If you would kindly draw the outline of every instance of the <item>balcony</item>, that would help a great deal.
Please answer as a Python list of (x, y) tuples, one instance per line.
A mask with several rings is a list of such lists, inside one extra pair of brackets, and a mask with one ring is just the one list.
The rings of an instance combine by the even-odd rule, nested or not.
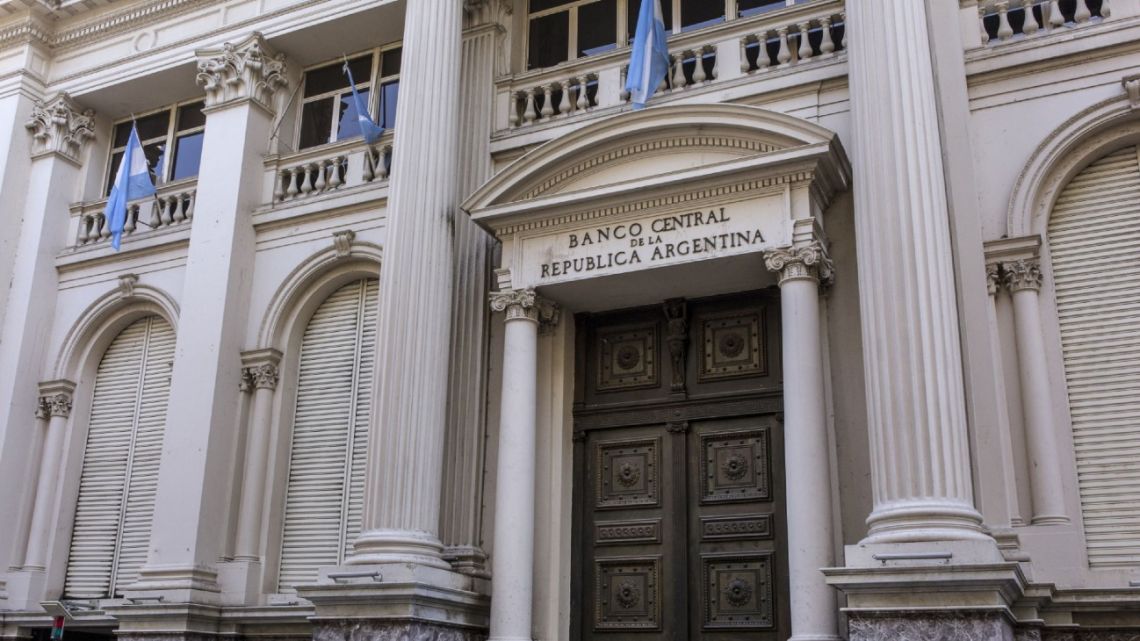
[[(733, 79), (782, 75), (845, 57), (846, 43), (844, 0), (811, 0), (773, 11), (727, 21), (717, 26), (671, 35), (668, 41), (672, 67), (657, 92), (658, 99), (685, 95), (708, 88), (727, 86)], [(506, 76), (496, 82), (496, 128), (498, 136), (520, 133), (537, 126), (582, 117), (587, 113), (619, 110), (630, 98), (624, 87), (630, 48), (624, 47), (605, 54), (577, 59), (554, 67)]]
[[(188, 231), (193, 220), (197, 182), (195, 178), (160, 185), (154, 197), (130, 202), (127, 206), (127, 214), (123, 232), (123, 247), (145, 238), (164, 235), (184, 229)], [(106, 199), (80, 203), (71, 206), (71, 226), (74, 240), (73, 249), (109, 247), (111, 235), (110, 222), (104, 214)]]
[(980, 0), (977, 7), (980, 42), (982, 46), (990, 47), (1039, 37), (1054, 33), (1068, 31), (1099, 23), (1112, 17), (1110, 0)]

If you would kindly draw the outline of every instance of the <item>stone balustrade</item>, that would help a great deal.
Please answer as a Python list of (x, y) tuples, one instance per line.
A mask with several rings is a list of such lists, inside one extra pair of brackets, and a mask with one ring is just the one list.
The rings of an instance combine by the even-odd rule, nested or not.
[[(147, 232), (190, 224), (193, 218), (196, 190), (196, 184), (183, 181), (175, 184), (160, 186), (155, 197), (128, 202), (123, 234), (124, 239)], [(106, 199), (96, 202), (79, 204), (73, 207), (73, 215), (77, 212), (76, 246), (80, 247), (109, 242), (111, 235), (110, 222), (104, 214)]]
[(741, 39), (741, 72), (748, 73), (789, 66), (835, 55), (846, 50), (846, 25), (845, 14), (841, 13), (803, 20), (793, 24), (764, 29), (748, 35)]
[(369, 146), (359, 138), (286, 156), (271, 156), (266, 160), (267, 190), (265, 200), (274, 204), (296, 201), (364, 184), (387, 180), (390, 171), (392, 147), (390, 134), (383, 138), (375, 145)]
[(585, 73), (514, 92), (514, 103), (511, 107), (510, 116), (511, 127), (518, 127), (546, 121), (559, 116), (566, 116), (587, 111), (597, 105), (598, 78), (596, 74)]
[(1111, 17), (1111, 0), (988, 0), (977, 5), (981, 44), (991, 46), (1015, 40), (1043, 35), (1061, 29), (1069, 29), (1088, 25)]

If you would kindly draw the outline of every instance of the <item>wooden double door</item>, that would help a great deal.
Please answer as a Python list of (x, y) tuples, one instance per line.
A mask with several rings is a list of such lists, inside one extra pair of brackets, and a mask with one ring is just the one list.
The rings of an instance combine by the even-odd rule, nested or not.
[(576, 640), (718, 640), (787, 638), (787, 595), (785, 540), (778, 299), (770, 291), (704, 301), (671, 300), (658, 307), (577, 317), (574, 522), (572, 594), (572, 638)]

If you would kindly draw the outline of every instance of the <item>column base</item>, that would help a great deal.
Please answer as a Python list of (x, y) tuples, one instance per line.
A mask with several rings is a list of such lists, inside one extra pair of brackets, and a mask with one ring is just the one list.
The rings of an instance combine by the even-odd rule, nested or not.
[(124, 598), (143, 601), (158, 600), (167, 603), (174, 603), (208, 605), (219, 605), (221, 601), (221, 590), (216, 572), (209, 569), (198, 567), (148, 565), (143, 567), (136, 582), (123, 588)]
[(426, 532), (386, 529), (364, 531), (353, 544), (353, 555), (344, 562), (351, 566), (403, 563), (447, 570), (451, 570), (451, 565), (443, 559), (443, 544), (433, 535)]
[(869, 534), (860, 544), (871, 544), (950, 541), (961, 540), (992, 541), (982, 528), (982, 517), (974, 508), (957, 503), (926, 501), (913, 501), (884, 506), (873, 511), (867, 520)]
[(220, 599), (221, 605), (230, 606), (256, 605), (260, 602), (261, 592), (262, 566), (260, 560), (252, 559), (234, 559), (236, 560), (218, 564), (218, 582), (221, 592)]
[(1031, 525), (1068, 525), (1071, 521), (1066, 515), (1042, 515), (1040, 516), (1034, 516), (1031, 520)]
[(46, 587), (46, 572), (41, 569), (20, 568), (12, 571), (8, 574), (6, 584), (6, 592), (7, 596), (5, 608), (14, 611), (43, 611), (39, 603), (44, 600)]

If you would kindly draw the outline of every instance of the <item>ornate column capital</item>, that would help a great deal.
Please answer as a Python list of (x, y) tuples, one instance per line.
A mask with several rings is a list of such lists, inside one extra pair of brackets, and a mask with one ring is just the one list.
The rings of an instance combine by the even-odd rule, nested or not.
[(37, 420), (49, 420), (51, 413), (51, 405), (48, 396), (41, 396), (37, 398), (36, 407), (34, 415)]
[(72, 394), (60, 391), (52, 395), (41, 397), (40, 402), (51, 418), (57, 417), (61, 417), (65, 418), (69, 416), (73, 405)]
[(833, 280), (833, 264), (824, 247), (819, 241), (813, 241), (808, 245), (779, 248), (767, 251), (764, 255), (766, 269), (779, 274), (779, 284), (783, 285), (786, 281), (803, 279), (816, 281), (824, 285), (830, 284)]
[(1040, 291), (1043, 278), (1038, 258), (1028, 258), (1002, 263), (1001, 267), (1003, 283), (1012, 293), (1024, 290)]
[(260, 33), (255, 32), (239, 43), (226, 43), (216, 49), (202, 49), (195, 52), (199, 60), (196, 82), (205, 90), (206, 107), (210, 108), (246, 100), (252, 101), (272, 113), (276, 112), (275, 98), (278, 92), (289, 84), (285, 54), (274, 53)]
[(246, 368), (245, 372), (248, 376), (254, 388), (259, 389), (264, 389), (275, 390), (279, 379), (279, 369), (277, 365), (272, 363), (266, 363)]
[(986, 269), (987, 291), (990, 296), (995, 296), (1000, 288), (1002, 276), (999, 263), (986, 263)]
[(559, 319), (560, 313), (558, 306), (551, 301), (538, 296), (534, 289), (508, 290), (495, 292), (490, 295), (490, 303), (492, 311), (506, 313), (506, 321), (519, 320), (526, 320), (547, 325), (556, 325)]
[(56, 154), (76, 164), (80, 163), (83, 150), (87, 142), (94, 138), (94, 111), (82, 108), (64, 91), (45, 102), (39, 102), (34, 106), (31, 116), (25, 125), (31, 133), (33, 139), (32, 158), (52, 154)]
[(257, 389), (275, 390), (280, 377), (279, 364), (282, 356), (281, 352), (275, 349), (269, 348), (246, 351), (241, 354), (243, 367), (239, 387), (240, 391), (247, 392)]
[(472, 28), (488, 24), (495, 24), (506, 26), (514, 10), (508, 0), (463, 0), (464, 18), (464, 29)]

